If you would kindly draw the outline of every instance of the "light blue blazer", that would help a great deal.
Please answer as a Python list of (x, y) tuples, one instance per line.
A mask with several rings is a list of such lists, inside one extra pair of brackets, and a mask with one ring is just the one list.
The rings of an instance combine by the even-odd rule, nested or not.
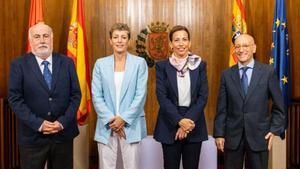
[[(122, 119), (126, 122), (125, 127), (126, 141), (129, 143), (139, 142), (147, 135), (145, 118), (144, 107), (147, 90), (148, 68), (144, 59), (127, 53), (127, 56), (125, 66), (125, 71), (121, 89), (119, 113)], [(93, 103), (97, 116), (97, 121), (95, 135), (94, 139), (98, 142), (105, 144), (107, 144), (112, 131), (109, 127), (109, 122), (116, 114), (116, 96), (114, 80), (114, 56), (111, 55), (106, 57), (98, 59), (95, 64), (93, 71), (92, 86), (92, 93)]]

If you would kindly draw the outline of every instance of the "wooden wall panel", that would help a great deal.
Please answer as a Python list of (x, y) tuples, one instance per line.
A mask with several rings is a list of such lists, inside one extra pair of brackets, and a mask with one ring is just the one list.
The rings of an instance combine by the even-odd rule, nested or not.
[[(192, 52), (201, 56), (208, 64), (209, 96), (208, 103), (205, 110), (208, 128), (211, 135), (214, 120), (220, 75), (223, 70), (228, 67), (228, 59), (231, 36), (231, 0), (224, 1), (216, 0), (84, 0), (85, 7), (86, 23), (88, 45), (90, 57), (90, 67), (92, 71), (96, 59), (111, 54), (112, 50), (109, 44), (108, 37), (108, 32), (113, 23), (118, 22), (125, 22), (131, 27), (132, 33), (132, 39), (130, 43), (129, 51), (135, 54), (135, 40), (141, 29), (145, 28), (152, 22), (160, 21), (168, 23), (171, 27), (177, 24), (181, 24), (187, 26), (191, 32)], [(8, 70), (10, 61), (25, 51), (30, 0), (0, 0), (0, 6), (3, 7), (0, 13), (0, 97), (6, 97), (7, 93), (7, 88)], [(248, 0), (246, 3), (246, 11), (248, 28), (248, 32), (256, 37), (257, 49), (256, 59), (263, 62), (268, 63), (270, 53), (271, 33), (274, 9), (274, 0)], [(62, 53), (66, 53), (66, 47), (68, 28), (71, 14), (72, 0), (44, 0), (45, 21), (53, 28), (54, 34), (54, 50)], [(296, 65), (300, 63), (300, 29), (300, 22), (298, 18), (300, 17), (300, 9), (295, 7), (300, 6), (300, 1), (296, 0), (287, 0), (287, 14), (290, 39), (293, 82), (293, 98), (300, 98), (300, 86), (295, 84), (300, 84), (300, 70), (296, 69)], [(155, 94), (155, 68), (149, 68), (149, 72), (148, 93), (146, 107), (145, 106), (148, 129), (148, 133), (151, 134), (155, 125), (158, 107)], [(93, 137), (96, 118), (93, 112), (89, 118), (91, 143)]]
[(292, 91), (292, 95), (294, 99), (300, 100), (300, 70), (298, 66), (299, 66), (300, 62), (300, 21), (300, 9), (297, 7), (300, 7), (300, 1), (298, 0), (288, 0), (287, 3), (287, 14), (289, 34), (290, 39), (289, 44), (290, 42), (291, 59), (292, 81), (292, 86), (293, 84)]
[(300, 136), (299, 132), (300, 128), (300, 104), (299, 102), (291, 105), (288, 112), (289, 124), (287, 132), (287, 151), (288, 149), (287, 156), (287, 167), (292, 169), (293, 168), (300, 168)]
[[(24, 38), (26, 33), (25, 26), (25, 21), (28, 16), (25, 11), (24, 6), (26, 7), (25, 1), (7, 1), (1, 0), (0, 3), (2, 7), (0, 11), (0, 17), (1, 15), (0, 24), (0, 80), (0, 97), (6, 96), (7, 83), (8, 75), (9, 64), (12, 59), (17, 55), (21, 54), (23, 50), (23, 46)], [(26, 24), (27, 26), (27, 21)]]
[(17, 129), (17, 122), (16, 117), (13, 113), (8, 104), (8, 103), (7, 99), (4, 99), (0, 97), (0, 169), (16, 169), (20, 167), (19, 150), (19, 148), (17, 144), (17, 137), (16, 133)]

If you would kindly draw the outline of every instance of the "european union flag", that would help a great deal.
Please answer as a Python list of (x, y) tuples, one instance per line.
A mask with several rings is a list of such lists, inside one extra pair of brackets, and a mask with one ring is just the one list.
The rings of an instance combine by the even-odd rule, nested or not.
[[(273, 23), (273, 31), (272, 35), (273, 37), (273, 41), (271, 46), (272, 50), (272, 55), (270, 59), (270, 64), (273, 64), (276, 71), (279, 79), (280, 81), (280, 86), (284, 98), (285, 110), (285, 112), (287, 117), (289, 102), (290, 104), (290, 81), (291, 83), (290, 74), (290, 58), (289, 45), (288, 41), (289, 41), (287, 26), (286, 13), (286, 9), (285, 0), (276, 0), (276, 4)], [(287, 128), (288, 123), (288, 119), (286, 116), (286, 128)]]

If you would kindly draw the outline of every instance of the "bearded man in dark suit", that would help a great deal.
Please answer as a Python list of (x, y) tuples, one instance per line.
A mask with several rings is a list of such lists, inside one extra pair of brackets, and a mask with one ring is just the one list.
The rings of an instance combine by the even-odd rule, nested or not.
[(44, 169), (47, 160), (48, 169), (73, 169), (73, 140), (79, 133), (76, 119), (76, 115), (81, 99), (81, 94), (78, 80), (73, 61), (66, 56), (52, 52), (53, 48), (53, 31), (49, 26), (43, 23), (38, 23), (29, 29), (29, 40), (32, 52), (22, 55), (11, 63), (9, 80), (8, 99), (10, 104), (18, 120), (18, 141), (20, 149), (21, 169)]

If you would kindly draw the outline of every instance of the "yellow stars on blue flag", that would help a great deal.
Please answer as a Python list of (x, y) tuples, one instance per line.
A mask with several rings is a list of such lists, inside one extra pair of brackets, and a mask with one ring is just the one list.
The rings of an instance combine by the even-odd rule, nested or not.
[(288, 82), (288, 77), (284, 76), (281, 78), (281, 80), (283, 84), (287, 84)]
[(274, 64), (274, 58), (272, 57), (270, 57), (269, 62), (270, 65)]
[(279, 27), (280, 25), (280, 21), (277, 17), (275, 24), (276, 24), (276, 27)]
[(273, 49), (275, 47), (274, 42), (272, 42), (271, 47)]
[[(290, 101), (290, 88), (289, 84), (290, 84), (289, 80), (290, 70), (290, 64), (289, 60), (290, 56), (289, 45), (288, 31), (287, 28), (286, 13), (285, 0), (276, 0), (276, 5), (274, 15), (272, 34), (272, 43), (271, 45), (272, 55), (269, 60), (269, 65), (273, 65), (279, 80), (280, 78), (279, 84), (284, 98), (285, 110), (287, 113), (289, 103)], [(287, 128), (287, 124), (286, 122), (286, 126)]]
[(274, 23), (274, 27), (273, 25), (274, 28), (272, 32), (275, 33), (276, 33), (276, 30), (281, 26), (282, 26), (284, 30), (286, 27), (286, 22), (282, 21), (281, 20), (277, 18), (275, 22)]

